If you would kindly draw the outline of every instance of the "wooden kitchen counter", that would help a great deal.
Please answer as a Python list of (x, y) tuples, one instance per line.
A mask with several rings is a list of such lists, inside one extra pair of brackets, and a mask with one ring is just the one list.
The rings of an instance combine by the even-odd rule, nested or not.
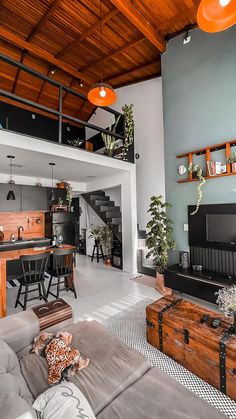
[[(19, 259), (21, 255), (33, 255), (47, 252), (52, 254), (57, 248), (50, 247), (46, 247), (46, 249), (41, 249), (35, 250), (36, 248), (17, 249), (17, 250), (4, 251), (0, 252), (0, 317), (5, 317), (6, 315), (6, 264), (8, 261), (15, 260)], [(77, 249), (73, 246), (64, 244), (60, 249)]]

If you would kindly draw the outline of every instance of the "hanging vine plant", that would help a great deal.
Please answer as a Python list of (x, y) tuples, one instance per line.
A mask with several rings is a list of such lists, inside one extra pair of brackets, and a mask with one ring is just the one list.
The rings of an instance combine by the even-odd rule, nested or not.
[(134, 142), (134, 123), (133, 106), (135, 105), (131, 104), (129, 105), (125, 104), (122, 108), (122, 110), (124, 114), (124, 136), (123, 155), (123, 160), (127, 160), (127, 154), (129, 146), (133, 144)]
[(206, 180), (204, 176), (203, 177), (203, 172), (202, 168), (198, 165), (194, 165), (191, 163), (188, 168), (189, 172), (191, 173), (195, 173), (197, 176), (200, 182), (197, 188), (197, 192), (198, 200), (197, 198), (196, 209), (189, 215), (194, 215), (198, 212), (199, 208), (201, 202), (203, 197), (203, 193), (202, 188), (206, 182)]

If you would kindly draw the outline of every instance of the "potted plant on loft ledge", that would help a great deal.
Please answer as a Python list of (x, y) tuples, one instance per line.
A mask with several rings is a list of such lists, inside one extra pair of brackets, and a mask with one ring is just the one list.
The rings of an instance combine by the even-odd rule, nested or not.
[(164, 271), (167, 266), (168, 262), (168, 251), (175, 249), (175, 242), (172, 237), (173, 231), (172, 225), (172, 221), (167, 217), (166, 209), (172, 206), (168, 203), (163, 202), (163, 195), (157, 196), (152, 196), (150, 206), (148, 211), (151, 215), (151, 219), (147, 225), (147, 230), (148, 228), (146, 243), (149, 251), (146, 257), (148, 258), (152, 256), (157, 266), (156, 272), (157, 284), (156, 288), (161, 294), (166, 295), (173, 293), (169, 288), (165, 287), (164, 280)]
[(122, 108), (122, 110), (124, 114), (124, 135), (123, 154), (123, 160), (127, 161), (127, 155), (129, 147), (134, 143), (134, 123), (133, 106), (135, 105), (131, 104), (129, 105), (125, 104)]
[(102, 133), (101, 133), (105, 148), (105, 150), (104, 154), (105, 154), (111, 157), (113, 156), (114, 151), (116, 143), (116, 137), (113, 135), (116, 133), (116, 129), (119, 121), (120, 119), (120, 115), (119, 115), (114, 125), (109, 126), (108, 129), (111, 133), (112, 134)]

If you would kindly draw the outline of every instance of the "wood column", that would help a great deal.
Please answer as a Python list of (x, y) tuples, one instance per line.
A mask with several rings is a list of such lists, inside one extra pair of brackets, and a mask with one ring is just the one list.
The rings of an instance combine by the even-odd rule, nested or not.
[[(192, 153), (189, 153), (188, 156), (188, 167), (193, 164), (193, 157)], [(188, 174), (188, 179), (191, 181), (193, 178), (193, 173), (189, 171)]]
[(2, 259), (1, 261), (0, 259), (0, 317), (5, 317), (6, 315), (6, 260)]
[[(230, 143), (226, 143), (226, 161), (230, 156), (231, 152)], [(231, 164), (229, 163), (227, 163), (227, 173), (231, 173)]]

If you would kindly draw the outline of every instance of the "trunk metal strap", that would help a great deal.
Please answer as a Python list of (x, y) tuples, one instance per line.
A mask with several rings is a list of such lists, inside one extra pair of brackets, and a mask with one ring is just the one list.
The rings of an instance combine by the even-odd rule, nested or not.
[(163, 332), (162, 328), (163, 322), (163, 313), (167, 311), (182, 301), (181, 297), (180, 299), (177, 299), (171, 303), (166, 305), (166, 306), (162, 308), (162, 309), (158, 314), (158, 323), (159, 339), (159, 343), (160, 351), (163, 352)]
[(231, 336), (234, 334), (234, 331), (232, 326), (230, 326), (228, 330), (224, 333), (222, 338), (219, 343), (219, 350), (220, 370), (220, 391), (225, 394), (226, 394), (226, 345)]

